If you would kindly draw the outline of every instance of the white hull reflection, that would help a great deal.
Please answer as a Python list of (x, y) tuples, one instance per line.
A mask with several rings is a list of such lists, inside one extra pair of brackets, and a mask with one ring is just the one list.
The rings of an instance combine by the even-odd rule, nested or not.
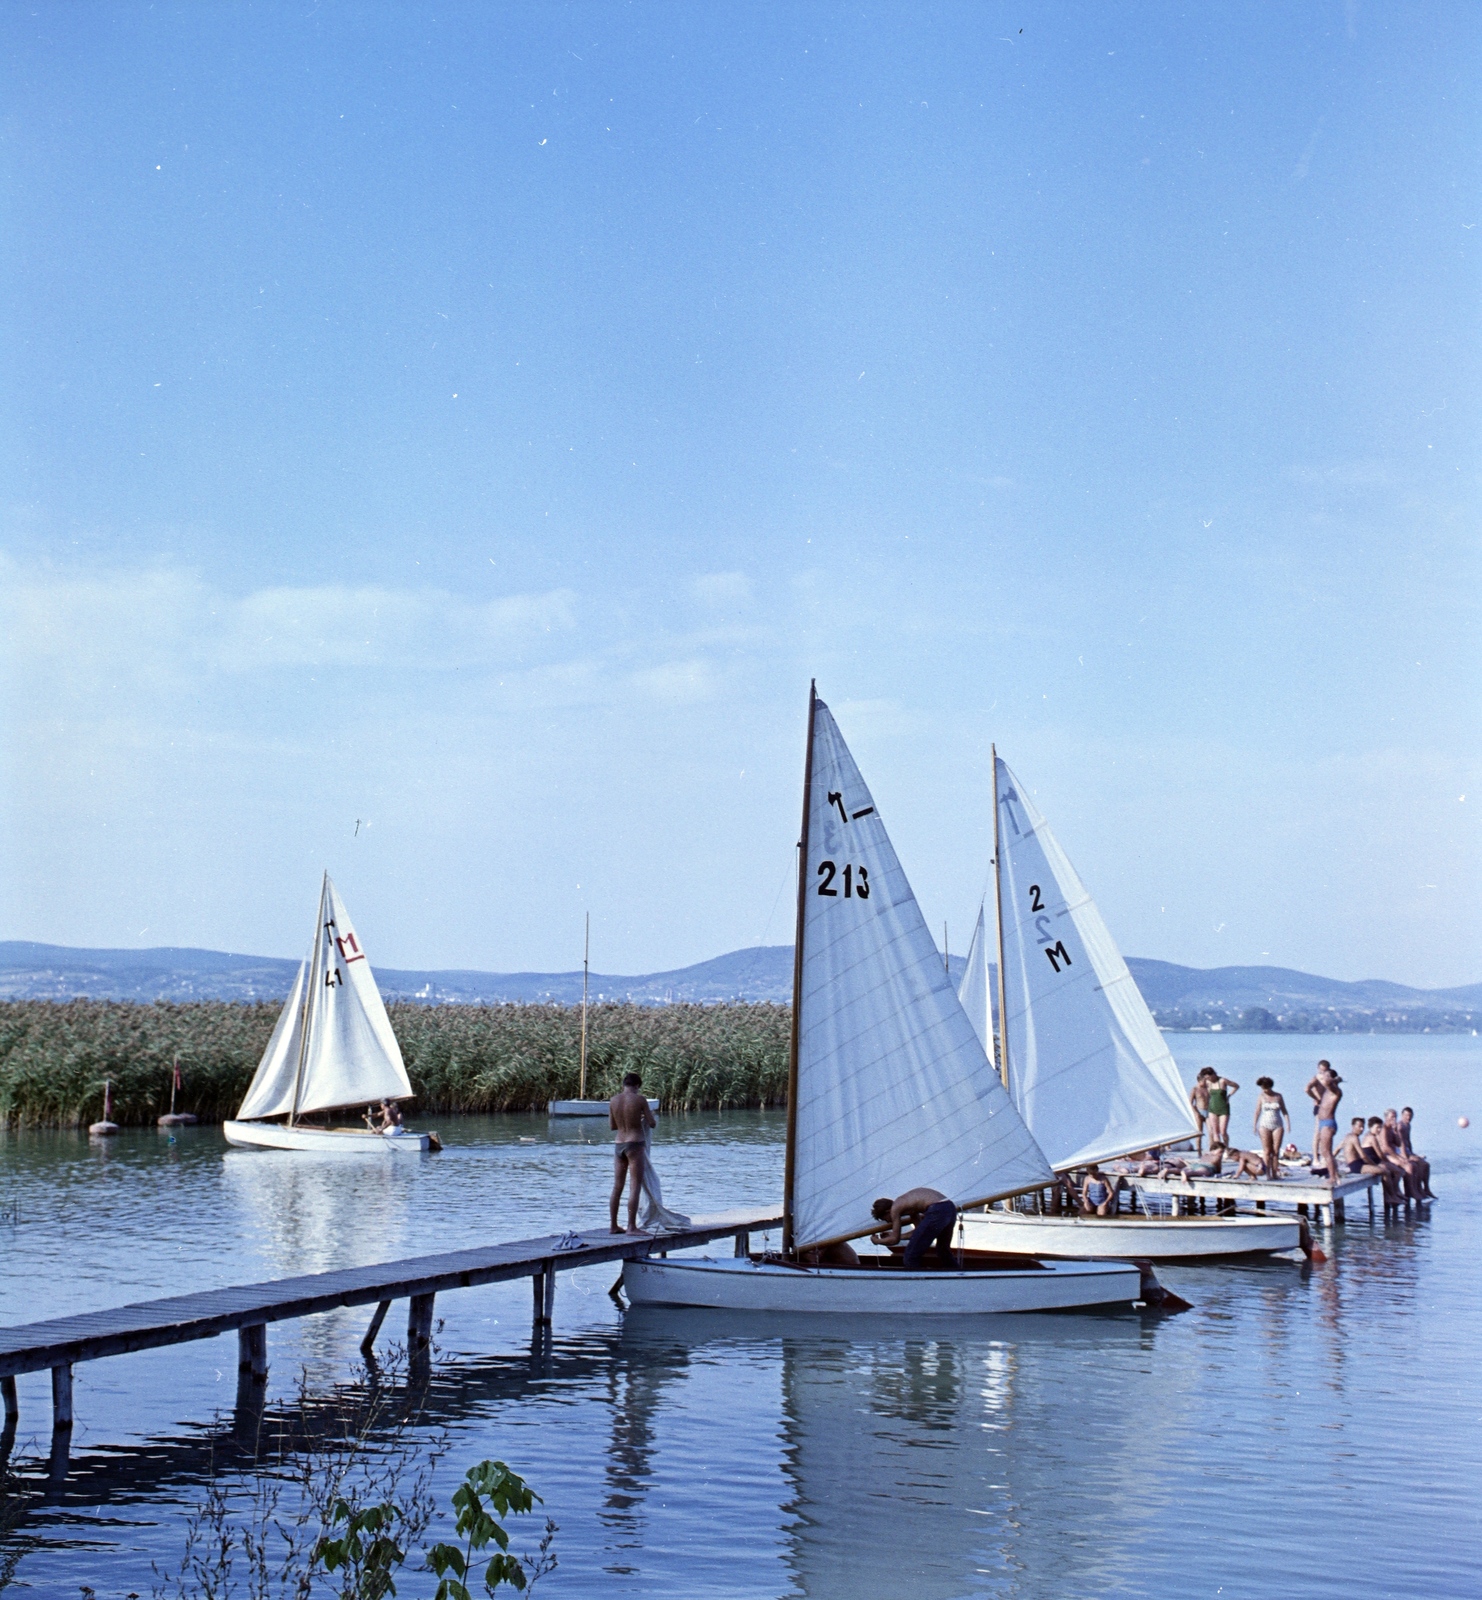
[(1144, 1259), (1162, 1261), (1288, 1251), (1300, 1247), (1300, 1222), (1295, 1218), (1229, 1217), (1148, 1218), (1130, 1217), (1039, 1216), (1005, 1211), (963, 1212), (955, 1242), (962, 1249), (1040, 1258), (1065, 1258), (1096, 1261)]
[(426, 1152), (430, 1147), (430, 1136), (403, 1129), (393, 1134), (383, 1134), (366, 1129), (344, 1128), (329, 1129), (262, 1121), (228, 1121), (223, 1124), (223, 1133), (229, 1144), (243, 1148), (289, 1150), (344, 1154), (381, 1154), (391, 1151), (407, 1154)]
[(630, 1260), (624, 1264), (622, 1286), (632, 1304), (692, 1307), (777, 1314), (981, 1315), (1133, 1305), (1139, 1299), (1140, 1273), (1127, 1263), (1057, 1262), (1004, 1270), (929, 1270), (911, 1273), (894, 1267), (801, 1269), (743, 1258), (701, 1258)]

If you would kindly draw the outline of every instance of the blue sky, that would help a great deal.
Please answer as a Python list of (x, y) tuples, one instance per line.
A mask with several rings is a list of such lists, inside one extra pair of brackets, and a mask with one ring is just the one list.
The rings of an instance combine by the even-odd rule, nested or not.
[(4, 641), (0, 936), (99, 945), (193, 944), (291, 955), (306, 941), (320, 867), (331, 868), (377, 960), (392, 966), (570, 967), (590, 908), (597, 967), (638, 972), (786, 939), (808, 678), (835, 708), (930, 920), (964, 945), (989, 866), (989, 740), (1031, 788), (1127, 952), (1202, 965), (1258, 961), (1443, 986), (1481, 977), (1478, 722), (1478, 12), (1469, 6), (652, 5), (0, 6), (4, 185), (0, 261), (0, 617)]

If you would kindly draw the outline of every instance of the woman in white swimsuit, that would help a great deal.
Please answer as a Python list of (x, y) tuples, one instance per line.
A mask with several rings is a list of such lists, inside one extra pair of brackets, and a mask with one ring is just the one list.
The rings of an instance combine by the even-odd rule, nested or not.
[(1275, 1091), (1273, 1081), (1269, 1076), (1256, 1079), (1260, 1092), (1255, 1104), (1254, 1130), (1261, 1141), (1263, 1163), (1267, 1177), (1280, 1178), (1280, 1154), (1291, 1119), (1283, 1097)]

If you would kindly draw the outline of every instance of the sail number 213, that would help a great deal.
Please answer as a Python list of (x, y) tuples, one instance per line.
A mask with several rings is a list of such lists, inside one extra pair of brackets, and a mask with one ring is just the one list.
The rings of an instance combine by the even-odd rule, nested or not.
[(817, 874), (820, 880), (817, 889), (818, 896), (837, 897), (840, 890), (833, 886), (837, 878), (842, 877), (844, 898), (856, 897), (866, 901), (869, 897), (870, 891), (867, 867), (846, 862), (842, 869), (842, 875), (832, 860), (824, 860), (819, 863)]

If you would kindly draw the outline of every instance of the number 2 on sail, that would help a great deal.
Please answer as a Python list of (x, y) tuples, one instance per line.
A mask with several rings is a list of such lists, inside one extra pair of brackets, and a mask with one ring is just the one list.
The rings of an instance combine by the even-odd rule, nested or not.
[[(870, 892), (868, 870), (865, 866), (846, 863), (842, 870), (844, 887), (843, 894), (845, 898), (856, 898), (868, 900)], [(818, 895), (826, 897), (838, 897), (840, 891), (832, 886), (840, 871), (832, 860), (823, 860), (817, 867), (817, 876), (822, 880), (817, 887)]]

